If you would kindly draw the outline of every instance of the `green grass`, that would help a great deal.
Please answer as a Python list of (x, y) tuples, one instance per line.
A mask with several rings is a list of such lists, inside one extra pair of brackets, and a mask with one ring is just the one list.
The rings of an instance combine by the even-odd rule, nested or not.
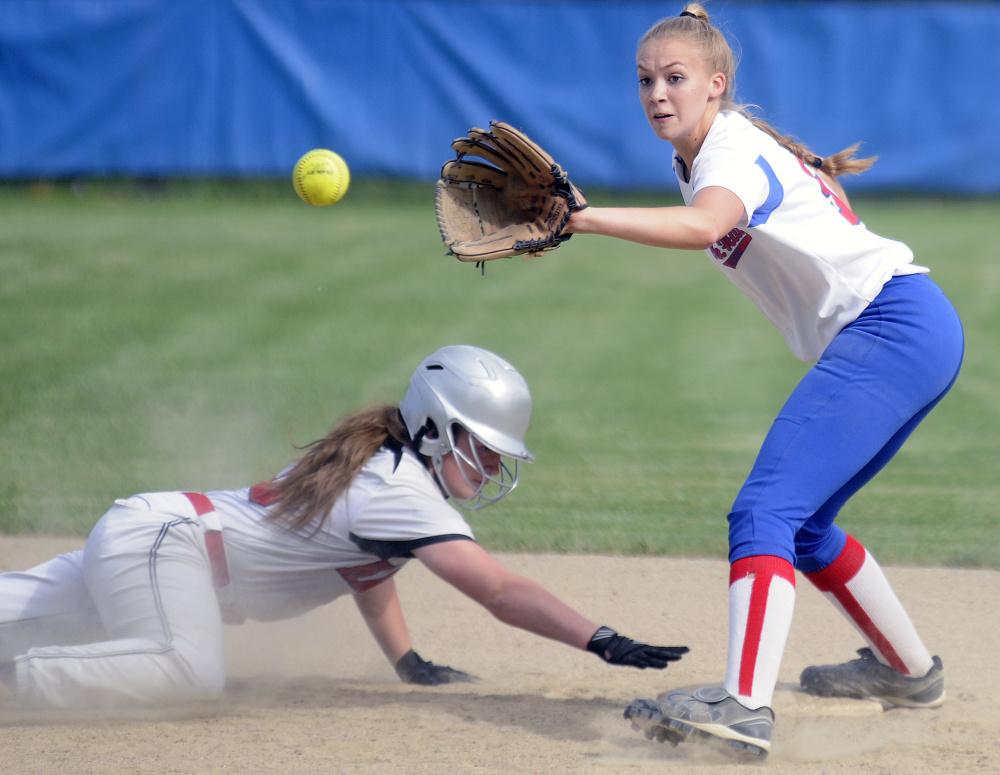
[[(482, 542), (491, 550), (726, 556), (726, 514), (775, 412), (805, 369), (754, 307), (701, 254), (664, 252), (599, 238), (578, 238), (541, 260), (492, 262), (484, 274), (446, 257), (436, 231), (430, 185), (360, 180), (336, 208), (309, 209), (281, 181), (168, 183), (108, 181), (78, 185), (8, 185), (0, 192), (0, 532), (84, 535), (113, 498), (145, 490), (233, 488), (271, 475), (294, 456), (292, 447), (322, 435), (338, 416), (364, 402), (398, 399), (419, 359), (443, 344), (467, 342), (493, 349), (516, 364), (532, 385), (536, 408), (528, 440), (539, 462), (525, 469), (517, 492), (498, 506), (469, 518)], [(883, 196), (853, 202), (870, 229), (909, 243), (956, 303), (967, 327), (967, 357), (959, 383), (887, 469), (846, 507), (839, 521), (886, 562), (999, 568), (1000, 545), (996, 523), (1000, 426), (1000, 260), (1000, 201), (938, 200)], [(651, 199), (591, 194), (592, 202)]]

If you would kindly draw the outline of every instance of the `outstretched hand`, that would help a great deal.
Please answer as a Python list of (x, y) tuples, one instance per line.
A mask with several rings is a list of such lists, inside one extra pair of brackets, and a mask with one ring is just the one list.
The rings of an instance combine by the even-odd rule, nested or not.
[(685, 646), (654, 646), (635, 641), (620, 635), (609, 627), (602, 626), (594, 633), (587, 646), (588, 650), (595, 653), (610, 664), (630, 666), (642, 669), (665, 669), (670, 662), (679, 660), (689, 649)]
[(466, 673), (447, 666), (437, 665), (422, 658), (412, 649), (399, 659), (395, 665), (396, 672), (400, 679), (405, 683), (429, 686), (459, 682), (474, 682), (476, 678)]

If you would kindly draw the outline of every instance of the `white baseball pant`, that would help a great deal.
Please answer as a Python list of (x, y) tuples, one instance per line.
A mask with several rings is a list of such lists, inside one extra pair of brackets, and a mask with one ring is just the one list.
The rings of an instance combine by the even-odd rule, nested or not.
[(145, 705), (219, 697), (225, 682), (223, 625), (205, 540), (205, 529), (192, 503), (182, 493), (155, 493), (120, 500), (97, 522), (83, 550), (60, 556), (29, 571), (0, 575), (0, 660), (14, 660), (18, 704), (34, 708), (80, 708), (135, 704)]

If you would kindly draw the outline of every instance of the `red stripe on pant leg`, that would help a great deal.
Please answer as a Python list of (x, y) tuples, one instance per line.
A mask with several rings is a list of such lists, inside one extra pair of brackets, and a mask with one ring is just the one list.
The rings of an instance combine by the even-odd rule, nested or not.
[(858, 574), (865, 562), (866, 552), (863, 546), (855, 539), (848, 535), (846, 544), (840, 555), (826, 569), (804, 575), (821, 591), (832, 594), (877, 650), (888, 660), (891, 667), (901, 673), (908, 674), (908, 669), (889, 641), (877, 627), (854, 596), (847, 588), (847, 584)]
[(777, 557), (763, 555), (743, 558), (732, 563), (730, 573), (730, 587), (736, 581), (748, 577), (753, 576), (747, 623), (744, 635), (739, 674), (739, 694), (749, 697), (753, 692), (753, 683), (772, 579), (776, 576), (786, 579), (794, 588), (795, 583), (794, 568), (788, 561)]

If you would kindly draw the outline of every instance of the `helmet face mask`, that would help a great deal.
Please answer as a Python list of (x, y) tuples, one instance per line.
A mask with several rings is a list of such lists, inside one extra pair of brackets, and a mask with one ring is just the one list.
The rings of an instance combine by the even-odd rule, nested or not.
[[(515, 488), (518, 482), (520, 461), (491, 448), (467, 429), (456, 423), (448, 428), (450, 450), (433, 453), (431, 459), (439, 484), (449, 497), (456, 505), (468, 510), (479, 510), (501, 500)], [(449, 478), (444, 468), (445, 456), (452, 454), (455, 462), (454, 467), (472, 494), (466, 497), (454, 492), (449, 483)], [(466, 444), (455, 436), (455, 428), (461, 428), (465, 433)], [(490, 453), (488, 462), (484, 459), (486, 450)]]
[[(530, 419), (531, 397), (525, 380), (511, 365), (491, 352), (473, 346), (459, 345), (441, 348), (422, 362), (413, 375), (399, 408), (417, 452), (430, 458), (439, 482), (448, 496), (463, 508), (475, 510), (500, 500), (517, 485), (520, 461), (534, 461), (523, 440)], [(456, 468), (474, 494), (466, 498), (456, 497), (447, 486), (442, 471), (445, 455), (454, 454)], [(461, 449), (455, 431), (456, 425), (468, 432), (468, 451)], [(499, 456), (499, 466), (490, 466), (479, 450), (490, 450), (490, 457)]]

